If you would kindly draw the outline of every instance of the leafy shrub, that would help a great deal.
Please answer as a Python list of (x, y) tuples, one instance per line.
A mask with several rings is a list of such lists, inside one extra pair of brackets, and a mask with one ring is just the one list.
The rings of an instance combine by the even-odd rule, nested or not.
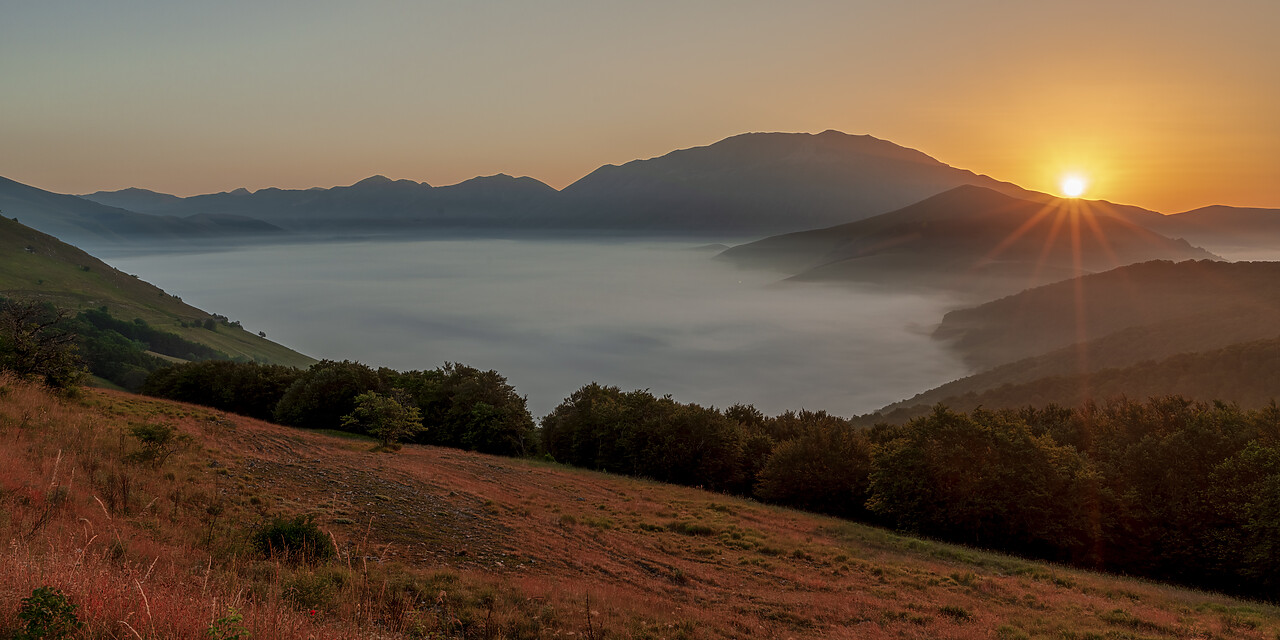
[(709, 525), (698, 522), (686, 520), (669, 522), (666, 529), (683, 535), (694, 536), (710, 536), (717, 534), (717, 529)]
[(336, 552), (330, 537), (320, 530), (311, 516), (298, 516), (294, 518), (284, 518), (277, 516), (253, 533), (251, 541), (255, 548), (268, 557), (282, 557), (286, 559), (311, 563), (325, 560), (334, 556)]
[(298, 610), (322, 609), (330, 608), (346, 580), (346, 576), (336, 567), (314, 571), (299, 572), (282, 582), (285, 600)]
[(145, 423), (130, 427), (130, 435), (139, 441), (141, 446), (140, 450), (130, 455), (131, 460), (136, 462), (149, 463), (159, 467), (171, 456), (189, 442), (190, 438), (184, 434), (179, 434), (175, 427), (161, 423)]
[(211, 622), (206, 631), (208, 636), (211, 640), (247, 640), (252, 636), (243, 625), (243, 617), (235, 607), (228, 607), (225, 615)]
[(82, 626), (75, 614), (77, 605), (69, 602), (61, 591), (44, 585), (32, 591), (31, 596), (22, 600), (18, 617), (24, 626), (17, 636), (19, 640), (53, 639), (68, 638)]

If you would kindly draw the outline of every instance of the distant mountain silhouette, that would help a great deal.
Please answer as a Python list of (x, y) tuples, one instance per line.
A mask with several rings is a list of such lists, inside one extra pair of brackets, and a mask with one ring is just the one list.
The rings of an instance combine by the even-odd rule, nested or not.
[(153, 213), (162, 212), (166, 206), (171, 206), (180, 201), (180, 197), (139, 188), (127, 188), (116, 191), (100, 191), (79, 196), (84, 199), (106, 205), (141, 213)]
[[(364, 179), (349, 186), (320, 189), (290, 190), (270, 188), (252, 192), (243, 189), (157, 202), (149, 211), (174, 215), (231, 214), (259, 219), (300, 231), (345, 228), (373, 231), (387, 227), (507, 227), (520, 225), (532, 211), (557, 194), (552, 187), (531, 178), (500, 175), (472, 178), (456, 185), (437, 187), (409, 180), (395, 180), (379, 175)], [(117, 201), (119, 192), (93, 194), (102, 201)]]
[(1217, 258), (1212, 254), (1182, 241), (1169, 239), (1131, 221), (1125, 212), (1116, 213), (1110, 205), (1070, 199), (1051, 199), (1045, 203), (1016, 198), (983, 187), (961, 186), (898, 210), (855, 222), (823, 229), (780, 235), (732, 248), (717, 257), (742, 266), (773, 268), (802, 281), (836, 281), (947, 289), (989, 296), (1012, 293), (1037, 285), (1153, 259), (1184, 260)]
[[(679, 150), (654, 158), (601, 167), (560, 191), (532, 178), (497, 174), (443, 187), (377, 175), (348, 186), (302, 189), (267, 188), (252, 192), (245, 189), (182, 198), (137, 188), (90, 194), (83, 199), (135, 212), (183, 217), (201, 214), (242, 216), (262, 220), (293, 231), (344, 231), (366, 233), (445, 230), (482, 233), (619, 234), (726, 238), (770, 235), (849, 223), (896, 210), (960, 186), (978, 186), (1030, 202), (1045, 204), (1060, 202), (1056, 197), (947, 165), (919, 151), (867, 135), (850, 135), (831, 130), (820, 133), (746, 133), (703, 146)], [(1170, 216), (1132, 206), (1090, 200), (1092, 212), (1196, 243), (1207, 236), (1198, 219), (1227, 219), (1193, 212)], [(1270, 217), (1260, 216), (1235, 224), (1229, 237), (1213, 237), (1214, 243), (1257, 237), (1259, 227), (1274, 228)]]
[(173, 242), (250, 233), (279, 233), (282, 229), (265, 223), (236, 216), (221, 215), (190, 218), (150, 215), (102, 204), (72, 195), (56, 194), (0, 177), (0, 211), (6, 217), (19, 219), (26, 225), (68, 242), (96, 246), (140, 240), (163, 240)]
[(751, 133), (734, 136), (708, 146), (675, 151), (657, 158), (603, 166), (562, 190), (562, 216), (597, 219), (602, 224), (626, 228), (722, 231), (741, 234), (774, 233), (819, 227), (861, 219), (899, 208), (960, 185), (979, 185), (1014, 194), (1026, 193), (1018, 186), (947, 165), (923, 153), (866, 135), (850, 135), (830, 130), (819, 134), (789, 133)]
[(344, 227), (371, 230), (377, 226), (573, 231), (739, 236), (783, 232), (847, 222), (892, 210), (960, 185), (974, 184), (1033, 199), (1042, 195), (944, 164), (923, 153), (875, 138), (829, 131), (815, 135), (799, 133), (752, 133), (735, 136), (707, 146), (675, 151), (657, 158), (603, 166), (559, 192), (532, 178), (501, 175), (482, 177), (445, 187), (375, 176), (345, 187), (300, 190), (264, 189), (252, 193), (242, 190), (175, 199), (137, 189), (90, 194), (90, 200), (175, 216), (205, 213), (235, 214), (261, 219), (295, 230)]
[(1166, 235), (1183, 238), (1193, 243), (1228, 248), (1258, 248), (1275, 249), (1280, 247), (1280, 209), (1252, 208), (1242, 208), (1218, 205), (1166, 216), (1151, 221), (1150, 228)]

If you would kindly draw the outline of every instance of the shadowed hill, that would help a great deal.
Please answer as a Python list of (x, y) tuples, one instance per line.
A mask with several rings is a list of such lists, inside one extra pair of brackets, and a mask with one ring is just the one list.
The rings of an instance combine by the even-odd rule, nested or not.
[(220, 323), (215, 331), (195, 327), (197, 323), (216, 319), (210, 314), (187, 304), (151, 284), (117, 270), (82, 250), (7, 218), (0, 218), (0, 294), (7, 296), (28, 297), (49, 301), (60, 307), (81, 310), (106, 306), (114, 316), (128, 320), (140, 318), (155, 327), (230, 355), (279, 364), (305, 367), (316, 361), (232, 324)]
[(1093, 352), (1107, 366), (1121, 366), (1180, 353), (1220, 348), (1232, 343), (1273, 337), (1280, 322), (1280, 263), (1199, 261), (1177, 263), (1154, 261), (1040, 287), (972, 308), (948, 312), (934, 336), (950, 342), (951, 347), (972, 366), (982, 369), (1056, 351), (1080, 343), (1107, 340), (1078, 353), (1059, 352), (1056, 361), (1077, 361), (1082, 352), (1087, 366)]
[(1216, 257), (1183, 241), (1167, 238), (1136, 224), (1106, 203), (1058, 199), (1042, 203), (1016, 198), (982, 187), (962, 186), (893, 212), (834, 227), (773, 237), (727, 250), (718, 257), (742, 266), (770, 268), (793, 274), (795, 280), (851, 282), (946, 289), (985, 295), (1006, 294), (1037, 285), (1153, 259), (1184, 260)]

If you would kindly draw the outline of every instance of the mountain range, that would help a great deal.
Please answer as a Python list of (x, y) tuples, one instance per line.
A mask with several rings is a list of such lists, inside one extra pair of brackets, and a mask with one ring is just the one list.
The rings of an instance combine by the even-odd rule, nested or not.
[[(1062, 201), (1054, 197), (946, 164), (924, 153), (870, 136), (828, 131), (821, 133), (746, 133), (708, 145), (679, 150), (654, 158), (601, 167), (559, 191), (530, 177), (485, 176), (446, 186), (374, 176), (344, 187), (245, 190), (181, 197), (133, 187), (76, 196), (54, 193), (0, 178), (0, 213), (19, 218), (35, 228), (88, 247), (128, 244), (147, 245), (264, 238), (274, 240), (319, 233), (327, 236), (460, 233), (478, 234), (611, 235), (736, 238), (757, 237), (832, 227), (855, 222), (907, 207), (961, 186), (979, 187), (1026, 202), (1049, 205)], [(1108, 202), (1079, 200), (1095, 212), (1204, 247), (1271, 247), (1280, 239), (1280, 210), (1210, 207), (1173, 215)]]
[(426, 183), (375, 176), (346, 187), (301, 190), (265, 189), (254, 192), (243, 190), (181, 198), (134, 188), (82, 196), (97, 203), (155, 215), (233, 214), (255, 218), (295, 230), (420, 226), (454, 228), (586, 230), (742, 236), (822, 226), (883, 213), (962, 184), (976, 184), (1012, 193), (1026, 193), (1019, 187), (949, 166), (922, 153), (876, 138), (829, 131), (820, 134), (764, 133), (738, 135), (708, 146), (675, 151), (657, 158), (603, 166), (560, 191), (531, 178), (500, 175), (475, 178), (455, 185), (435, 187)]

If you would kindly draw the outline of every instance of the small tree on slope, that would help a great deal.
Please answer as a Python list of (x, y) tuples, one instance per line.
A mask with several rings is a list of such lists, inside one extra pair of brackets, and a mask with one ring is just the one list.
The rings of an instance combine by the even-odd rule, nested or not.
[(398, 443), (425, 430), (422, 424), (420, 412), (416, 407), (403, 403), (395, 397), (383, 395), (370, 391), (359, 395), (354, 399), (355, 409), (341, 419), (343, 427), (366, 432), (379, 439), (383, 449), (394, 450), (400, 448)]

